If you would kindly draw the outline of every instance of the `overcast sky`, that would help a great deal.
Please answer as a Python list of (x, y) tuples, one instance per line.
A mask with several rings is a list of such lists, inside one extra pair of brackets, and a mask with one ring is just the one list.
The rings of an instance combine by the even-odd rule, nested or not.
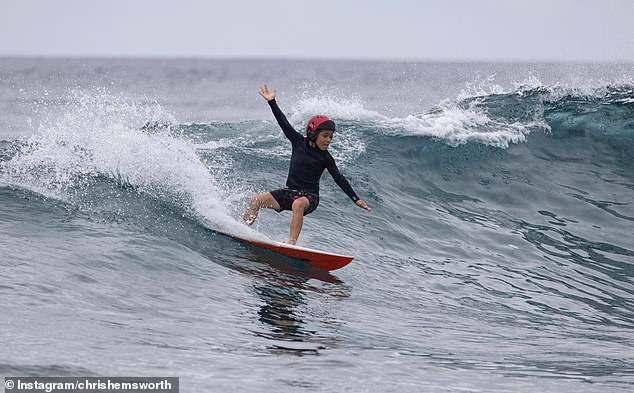
[(634, 61), (634, 0), (300, 0), (107, 0), (0, 0), (0, 56), (94, 56), (179, 57), (254, 57), (449, 60), (547, 60)]

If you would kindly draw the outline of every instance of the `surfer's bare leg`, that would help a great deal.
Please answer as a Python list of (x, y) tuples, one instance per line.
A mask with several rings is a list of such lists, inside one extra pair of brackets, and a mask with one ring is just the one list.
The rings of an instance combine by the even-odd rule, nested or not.
[(305, 197), (300, 197), (293, 202), (292, 207), (292, 212), (293, 214), (290, 229), (290, 234), (289, 239), (286, 243), (292, 244), (296, 244), (297, 240), (299, 236), (303, 225), (303, 221), (304, 213), (309, 206), (309, 200)]
[(270, 192), (266, 193), (258, 194), (252, 196), (246, 209), (243, 218), (243, 222), (249, 226), (253, 224), (257, 218), (258, 214), (260, 208), (269, 208), (280, 211), (279, 203), (277, 202)]

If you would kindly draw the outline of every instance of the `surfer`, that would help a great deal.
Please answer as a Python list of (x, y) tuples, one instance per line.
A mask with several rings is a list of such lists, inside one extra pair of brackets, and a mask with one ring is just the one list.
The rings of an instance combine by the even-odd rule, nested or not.
[(287, 243), (292, 244), (296, 243), (303, 225), (303, 217), (316, 209), (319, 203), (319, 182), (324, 169), (327, 169), (336, 183), (356, 205), (368, 211), (372, 210), (364, 200), (360, 199), (344, 176), (339, 171), (332, 156), (328, 151), (336, 127), (334, 122), (326, 116), (321, 115), (313, 116), (307, 124), (305, 137), (294, 129), (276, 103), (276, 90), (269, 90), (266, 84), (260, 88), (259, 93), (268, 103), (280, 127), (292, 145), (292, 151), (289, 170), (285, 188), (255, 195), (251, 197), (243, 217), (243, 222), (248, 225), (252, 225), (256, 219), (260, 208), (270, 208), (280, 212), (286, 210), (292, 211), (292, 218), (290, 228), (290, 235)]

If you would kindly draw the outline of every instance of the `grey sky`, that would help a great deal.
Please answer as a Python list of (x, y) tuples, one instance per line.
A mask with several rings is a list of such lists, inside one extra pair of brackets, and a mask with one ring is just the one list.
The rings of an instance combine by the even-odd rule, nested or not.
[(0, 56), (151, 56), (333, 58), (391, 59), (570, 60), (619, 60), (634, 61), (634, 0), (383, 0), (221, 0), (111, 0), (107, 1), (73, 0), (0, 0)]

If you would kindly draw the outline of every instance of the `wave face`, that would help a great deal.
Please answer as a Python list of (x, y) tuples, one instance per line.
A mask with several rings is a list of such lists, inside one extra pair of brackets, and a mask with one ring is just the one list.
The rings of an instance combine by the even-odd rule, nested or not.
[[(0, 288), (14, 314), (31, 327), (20, 328), (16, 318), (2, 323), (10, 337), (37, 337), (56, 349), (66, 341), (50, 332), (65, 328), (77, 343), (114, 366), (66, 355), (59, 360), (22, 349), (23, 357), (7, 356), (0, 368), (8, 373), (26, 370), (39, 375), (115, 373), (143, 357), (174, 360), (175, 375), (185, 363), (191, 376), (186, 383), (201, 389), (209, 388), (209, 374), (216, 384), (260, 389), (299, 386), (321, 391), (363, 388), (388, 391), (396, 386), (435, 390), (513, 391), (558, 390), (628, 391), (634, 383), (631, 371), (634, 315), (634, 84), (626, 80), (575, 87), (544, 83), (532, 76), (512, 86), (499, 86), (493, 78), (476, 79), (422, 113), (391, 113), (367, 105), (360, 97), (304, 91), (295, 100), (277, 99), (298, 131), (314, 113), (328, 113), (339, 125), (330, 149), (344, 175), (374, 210), (370, 215), (353, 205), (325, 172), (319, 209), (306, 218), (300, 244), (358, 256), (352, 264), (334, 274), (311, 271), (219, 236), (214, 231), (249, 233), (239, 221), (249, 195), (283, 186), (288, 166), (289, 146), (271, 115), (227, 121), (183, 121), (157, 101), (139, 99), (100, 88), (71, 90), (38, 106), (36, 131), (27, 137), (3, 140), (0, 146), (0, 195), (4, 208), (0, 227), (5, 243), (2, 266), (8, 277)], [(287, 236), (290, 214), (262, 211), (254, 229), (279, 241)], [(8, 354), (21, 348), (18, 343), (7, 346)], [(296, 375), (309, 366), (315, 375)], [(140, 372), (157, 373), (149, 363)], [(211, 371), (209, 363), (231, 372)]]

